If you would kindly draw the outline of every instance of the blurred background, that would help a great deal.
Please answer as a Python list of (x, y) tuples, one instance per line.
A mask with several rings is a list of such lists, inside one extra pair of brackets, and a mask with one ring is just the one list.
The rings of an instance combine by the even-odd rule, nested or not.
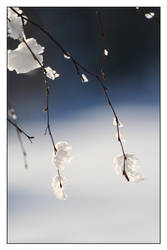
[[(44, 136), (46, 125), (46, 114), (42, 111), (45, 106), (45, 90), (42, 72), (38, 69), (26, 74), (17, 75), (15, 71), (8, 71), (8, 103), (16, 110), (19, 126), (29, 134), (36, 137), (31, 145), (26, 138), (22, 136), (28, 156), (28, 169), (24, 168), (23, 158), (15, 129), (9, 125), (8, 130), (8, 242), (13, 243), (159, 243), (159, 174), (160, 170), (159, 161), (159, 114), (160, 72), (160, 26), (152, 19), (148, 20), (144, 16), (138, 14), (135, 7), (109, 8), (100, 8), (105, 36), (105, 47), (109, 53), (104, 66), (106, 76), (105, 85), (108, 89), (111, 100), (120, 120), (124, 125), (122, 131), (126, 138), (125, 149), (127, 153), (133, 153), (138, 157), (145, 180), (139, 184), (127, 183), (124, 177), (116, 175), (113, 164), (113, 157), (121, 153), (120, 146), (115, 137), (116, 129), (112, 124), (113, 120), (113, 114), (106, 102), (103, 91), (96, 80), (88, 75), (88, 83), (83, 84), (76, 73), (73, 65), (70, 60), (65, 59), (61, 51), (38, 29), (30, 24), (25, 25), (26, 38), (34, 37), (40, 45), (45, 46), (44, 63), (56, 70), (60, 77), (49, 81), (50, 89), (49, 105), (52, 131), (56, 142), (63, 140), (68, 141), (72, 148), (71, 154), (73, 159), (70, 165), (66, 167), (62, 174), (68, 179), (65, 189), (68, 196), (67, 201), (59, 201), (54, 195), (51, 187), (52, 177), (57, 175), (56, 170), (51, 164), (52, 146), (49, 135)], [(101, 37), (96, 15), (96, 8), (76, 7), (61, 8), (27, 7), (22, 9), (24, 14), (50, 32), (55, 39), (77, 60), (90, 71), (100, 75), (102, 56)], [(18, 46), (19, 42), (8, 38), (8, 49), (14, 49)], [(160, 14), (160, 8), (146, 7), (159, 18)]]

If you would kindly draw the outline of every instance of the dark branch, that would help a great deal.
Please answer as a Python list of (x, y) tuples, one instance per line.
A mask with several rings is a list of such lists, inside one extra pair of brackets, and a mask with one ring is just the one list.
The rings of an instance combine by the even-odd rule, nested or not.
[(18, 138), (18, 142), (19, 141), (23, 156), (24, 164), (25, 168), (28, 168), (27, 160), (26, 156), (27, 158), (27, 154), (25, 150), (21, 136), (21, 134), (19, 130), (17, 128), (16, 130)]
[(99, 27), (101, 36), (102, 46), (102, 61), (101, 70), (102, 78), (105, 80), (106, 79), (104, 71), (104, 62), (106, 58), (105, 54), (104, 53), (105, 49), (104, 42), (104, 34), (102, 20), (101, 15), (99, 10), (97, 8), (96, 13), (98, 20)]
[(19, 127), (18, 126), (18, 125), (8, 118), (7, 117), (7, 121), (15, 127), (19, 132), (24, 134), (30, 141), (32, 144), (32, 139), (36, 138), (34, 136), (30, 136)]

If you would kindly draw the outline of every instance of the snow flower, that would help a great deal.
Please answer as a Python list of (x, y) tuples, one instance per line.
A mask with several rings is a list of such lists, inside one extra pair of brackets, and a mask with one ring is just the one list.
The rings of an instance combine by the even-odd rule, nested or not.
[[(14, 39), (17, 39), (21, 41), (23, 39), (24, 35), (22, 26), (22, 22), (21, 17), (18, 16), (12, 9), (8, 8), (8, 36)], [(12, 8), (14, 9), (20, 14), (22, 14), (23, 11), (18, 8)], [(24, 26), (27, 22), (26, 19), (25, 21), (24, 19)], [(24, 16), (24, 17), (28, 18), (25, 16)]]
[[(117, 126), (117, 122), (115, 116), (113, 119), (113, 125), (116, 126)], [(123, 127), (123, 124), (119, 121), (118, 120), (118, 125), (120, 128)]]
[(53, 80), (58, 77), (61, 75), (57, 73), (55, 73), (57, 72), (50, 67), (45, 67), (45, 69), (47, 73), (47, 77)]
[[(138, 183), (139, 182), (143, 180), (144, 180), (144, 178), (140, 172), (139, 170), (139, 166), (137, 165), (138, 161), (138, 159), (132, 154), (126, 154), (125, 166), (125, 170), (130, 182)], [(123, 155), (119, 155), (114, 158), (113, 162), (115, 166), (115, 170), (118, 175), (122, 174), (123, 173), (124, 165), (124, 157)]]
[(88, 80), (86, 76), (85, 75), (85, 74), (80, 75), (82, 76), (82, 82), (84, 83), (88, 82)]
[[(35, 69), (41, 67), (39, 63), (34, 59), (31, 53), (24, 42), (21, 42), (15, 50), (8, 50), (8, 69), (11, 71), (15, 70), (17, 74), (24, 73), (26, 73)], [(44, 47), (43, 47), (39, 44), (37, 42), (34, 38), (30, 38), (26, 40), (26, 42), (33, 52), (42, 65), (43, 63), (43, 55), (41, 55), (44, 51)]]
[(72, 159), (69, 154), (69, 152), (72, 148), (71, 147), (68, 143), (64, 141), (59, 141), (61, 142), (58, 142), (55, 146), (57, 150), (57, 152), (53, 151), (52, 158), (52, 164), (59, 170), (63, 170), (65, 166), (63, 166), (67, 163), (71, 162), (71, 158)]
[(67, 198), (67, 194), (65, 194), (64, 189), (64, 183), (66, 180), (66, 178), (62, 176), (54, 176), (52, 182), (51, 186), (52, 186), (54, 193), (59, 200), (65, 200)]
[(65, 59), (70, 59), (70, 56), (67, 56), (65, 53), (64, 56)]
[(15, 111), (13, 108), (9, 108), (11, 109), (8, 109), (8, 114), (12, 119), (16, 120), (17, 118)]
[(145, 16), (147, 19), (150, 19), (154, 17), (155, 15), (155, 13), (153, 12), (149, 12), (151, 13), (146, 13)]
[(108, 56), (108, 50), (106, 49), (104, 49), (104, 55), (107, 56)]

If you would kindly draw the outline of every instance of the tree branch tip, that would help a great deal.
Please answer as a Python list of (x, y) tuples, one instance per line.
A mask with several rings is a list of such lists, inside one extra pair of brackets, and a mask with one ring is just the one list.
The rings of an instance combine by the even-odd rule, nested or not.
[(123, 174), (129, 183), (129, 180), (130, 182), (128, 175), (127, 175), (125, 170), (123, 170)]

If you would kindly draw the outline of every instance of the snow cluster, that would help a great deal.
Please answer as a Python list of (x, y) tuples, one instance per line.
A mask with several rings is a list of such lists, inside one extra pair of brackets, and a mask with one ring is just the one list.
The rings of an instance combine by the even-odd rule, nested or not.
[(70, 59), (70, 56), (67, 56), (65, 53), (64, 56), (65, 59)]
[(72, 158), (70, 157), (69, 152), (72, 148), (71, 147), (68, 143), (64, 141), (59, 141), (61, 142), (58, 142), (55, 146), (57, 150), (56, 154), (54, 150), (53, 151), (52, 158), (52, 162), (53, 166), (54, 166), (59, 170), (63, 170), (65, 168), (65, 164), (68, 163), (70, 163)]
[(86, 76), (84, 75), (86, 74), (82, 74), (82, 82), (84, 83), (88, 82), (88, 80)]
[[(9, 8), (8, 9), (8, 36), (14, 39), (16, 39), (21, 41), (23, 39), (24, 35), (22, 25), (23, 25), (22, 22), (21, 17), (18, 17), (18, 16), (14, 11)], [(12, 8), (14, 9), (20, 14), (22, 14), (23, 11), (18, 8)], [(26, 19), (25, 21), (24, 19), (24, 26), (27, 22)], [(24, 16), (24, 17), (28, 18), (25, 16)]]
[[(57, 152), (53, 151), (52, 158), (52, 165), (56, 167), (58, 171), (64, 170), (65, 166), (66, 163), (70, 163), (72, 158), (71, 157), (69, 154), (69, 152), (72, 148), (68, 143), (68, 142), (63, 141), (59, 141), (55, 146), (57, 150)], [(63, 200), (67, 198), (67, 196), (64, 192), (64, 187), (65, 177), (61, 176), (55, 176), (53, 179), (52, 186), (55, 194), (57, 198)]]
[[(8, 69), (11, 71), (15, 70), (17, 74), (30, 72), (31, 71), (37, 68), (39, 68), (41, 67), (39, 63), (35, 60), (24, 42), (21, 42), (15, 50), (8, 50)], [(43, 47), (39, 44), (37, 42), (34, 38), (30, 38), (26, 40), (26, 42), (33, 52), (41, 64), (43, 64), (43, 56), (41, 55), (44, 51), (44, 47)]]
[(47, 77), (53, 80), (58, 77), (61, 75), (57, 73), (55, 73), (57, 72), (50, 67), (46, 67), (45, 69), (47, 73)]
[[(125, 170), (130, 182), (138, 183), (143, 180), (144, 180), (144, 178), (140, 172), (140, 170), (138, 164), (138, 159), (134, 156), (136, 155), (130, 154), (126, 154), (125, 166)], [(113, 162), (115, 166), (115, 170), (118, 175), (122, 174), (123, 173), (124, 163), (124, 157), (123, 155), (119, 155), (114, 158)]]
[(147, 19), (150, 19), (154, 17), (155, 15), (155, 13), (153, 12), (149, 12), (151, 13), (146, 13), (145, 16)]
[(66, 180), (66, 178), (62, 176), (57, 176), (59, 175), (53, 177), (52, 184), (51, 183), (54, 192), (57, 198), (61, 200), (65, 200), (67, 198), (67, 194), (65, 194), (64, 189), (64, 183)]
[[(23, 26), (21, 17), (18, 16), (12, 9), (8, 8), (8, 36), (14, 39), (16, 39), (20, 41), (20, 43), (16, 49), (12, 50), (8, 50), (8, 69), (11, 71), (15, 70), (17, 74), (26, 73), (27, 73), (38, 68), (41, 68), (41, 65), (43, 65), (43, 57), (42, 53), (43, 53), (45, 48), (41, 46), (41, 45), (37, 43), (36, 39), (32, 38), (28, 38), (27, 40), (23, 30)], [(54, 70), (50, 68), (52, 67), (46, 67), (45, 69), (47, 72), (47, 77), (53, 80), (58, 77), (59, 77), (59, 74)], [(14, 8), (20, 15), (24, 12), (18, 8)], [(24, 26), (27, 22), (26, 19), (25, 21), (24, 19)], [(35, 56), (38, 60), (38, 61), (34, 58)], [(34, 56), (32, 54), (33, 52)]]
[(8, 111), (8, 115), (14, 120), (18, 119), (17, 118), (15, 111), (13, 108), (9, 108)]
[(104, 55), (107, 56), (108, 56), (108, 50), (106, 49), (104, 49)]

